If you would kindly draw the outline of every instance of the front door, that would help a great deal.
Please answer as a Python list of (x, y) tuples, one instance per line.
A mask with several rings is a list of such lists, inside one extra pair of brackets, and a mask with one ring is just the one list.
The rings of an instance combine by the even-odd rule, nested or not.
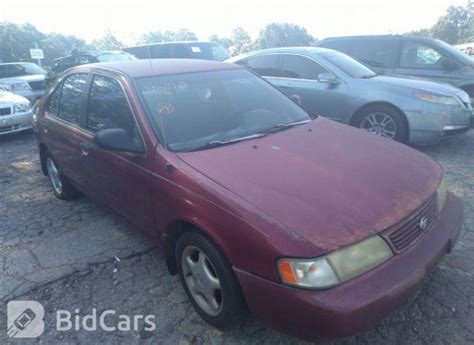
[(93, 138), (95, 133), (101, 130), (116, 128), (125, 129), (132, 140), (144, 141), (141, 131), (129, 104), (128, 99), (119, 81), (110, 76), (98, 75), (93, 75), (86, 110), (86, 120), (85, 129), (88, 133), (81, 143), (82, 166), (86, 174), (95, 199), (111, 209), (144, 232), (152, 237), (156, 237), (154, 218), (152, 208), (151, 173), (148, 168), (153, 152), (153, 148), (148, 148), (148, 152), (142, 155), (119, 152), (114, 152), (102, 149), (95, 144)]
[(298, 96), (301, 101), (301, 105), (308, 113), (316, 115), (321, 115), (341, 122), (346, 117), (345, 106), (347, 102), (347, 85), (343, 82), (333, 84), (323, 83), (318, 81), (318, 76), (323, 73), (328, 73), (328, 71), (318, 63), (313, 60), (303, 56), (291, 54), (282, 54), (282, 63), (281, 78), (274, 84), (289, 96)]
[(423, 42), (419, 42), (414, 40), (415, 41), (403, 41), (397, 68), (395, 70), (395, 75), (400, 76), (410, 76), (437, 82), (450, 83), (452, 82), (452, 72), (445, 65), (446, 61), (449, 61), (449, 58), (445, 57), (442, 52), (428, 44)]

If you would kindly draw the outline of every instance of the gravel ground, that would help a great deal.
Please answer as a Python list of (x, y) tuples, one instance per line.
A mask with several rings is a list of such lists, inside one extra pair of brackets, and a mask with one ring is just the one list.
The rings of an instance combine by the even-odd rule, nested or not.
[[(68, 203), (54, 198), (46, 178), (41, 174), (35, 141), (31, 132), (19, 135), (0, 137), (0, 331), (0, 344), (19, 342), (6, 337), (6, 303), (11, 300), (35, 300), (44, 304), (46, 329), (42, 336), (28, 342), (59, 343), (128, 343), (197, 344), (206, 343), (225, 344), (296, 344), (302, 341), (265, 328), (250, 316), (232, 331), (222, 333), (206, 325), (193, 310), (177, 278), (167, 274), (161, 248), (154, 248), (142, 238), (84, 197)], [(446, 141), (439, 145), (420, 149), (444, 165), (451, 190), (464, 199), (466, 219), (463, 231), (453, 252), (444, 258), (417, 294), (370, 330), (355, 337), (332, 341), (319, 341), (325, 344), (474, 344), (474, 129), (466, 135)], [(119, 315), (151, 314), (156, 316), (156, 331), (147, 332), (142, 323), (134, 331), (55, 331), (55, 311), (61, 309), (72, 311), (78, 308), (81, 315), (90, 314), (93, 307), (100, 311), (115, 309)]]

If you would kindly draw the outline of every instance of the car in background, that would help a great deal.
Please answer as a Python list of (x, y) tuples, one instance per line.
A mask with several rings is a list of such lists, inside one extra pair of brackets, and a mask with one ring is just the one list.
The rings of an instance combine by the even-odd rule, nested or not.
[(230, 54), (224, 47), (217, 43), (213, 42), (190, 41), (188, 42), (172, 42), (148, 44), (125, 48), (123, 50), (132, 54), (140, 59), (174, 58), (197, 59), (213, 60), (218, 61), (223, 61), (229, 58)]
[(22, 96), (28, 99), (33, 104), (44, 94), (46, 87), (44, 79), (46, 72), (43, 68), (33, 63), (25, 62), (15, 62), (13, 63), (0, 63), (0, 86), (1, 86), (11, 92)]
[(444, 137), (465, 132), (470, 128), (470, 119), (472, 112), (471, 100), (466, 92), (449, 85), (420, 80), (414, 80), (378, 75), (370, 69), (347, 55), (337, 51), (323, 48), (306, 48), (279, 48), (257, 51), (231, 58), (227, 61), (248, 67), (265, 78), (292, 98), (296, 98), (309, 113), (321, 115), (346, 124), (361, 128), (369, 132), (405, 143), (420, 145), (434, 144)]
[(456, 48), (438, 39), (397, 35), (375, 35), (371, 36), (352, 36), (328, 38), (318, 42), (316, 46), (337, 50), (349, 55), (369, 66), (375, 71), (380, 74), (414, 77), (439, 82), (447, 83), (462, 89), (474, 99), (474, 60), (468, 55)]
[(24, 131), (32, 128), (32, 110), (30, 101), (24, 97), (10, 92), (4, 87), (0, 86), (0, 135)]
[(56, 59), (55, 59), (53, 64), (47, 73), (45, 77), (46, 85), (48, 86), (52, 85), (57, 78), (67, 69), (75, 66), (92, 63), (114, 61), (127, 61), (137, 59), (132, 55), (122, 51), (105, 51), (100, 53), (82, 52), (76, 52), (68, 56)]
[(265, 80), (239, 65), (210, 61), (168, 59), (92, 64), (71, 68), (40, 102), (35, 123), (42, 172), (49, 177), (53, 193), (60, 199), (71, 199), (80, 191), (162, 246), (170, 274), (179, 274), (182, 285), (198, 314), (215, 328), (228, 329), (236, 324), (247, 308), (266, 325), (301, 337), (347, 336), (368, 328), (416, 292), (439, 260), (453, 248), (463, 225), (463, 202), (448, 191), (441, 166), (422, 153), (411, 148), (308, 113)]

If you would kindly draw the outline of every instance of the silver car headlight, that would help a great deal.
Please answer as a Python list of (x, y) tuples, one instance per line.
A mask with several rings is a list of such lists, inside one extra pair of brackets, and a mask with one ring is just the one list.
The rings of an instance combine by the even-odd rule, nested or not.
[(352, 278), (360, 275), (383, 263), (389, 259), (394, 255), (388, 244), (379, 236), (376, 235), (357, 243), (335, 251), (323, 257), (315, 259), (298, 259), (286, 258), (280, 259), (277, 263), (277, 270), (283, 283), (290, 285), (309, 288), (326, 288), (337, 285)]
[(446, 202), (448, 190), (447, 187), (446, 178), (445, 180), (444, 174), (442, 180), (438, 187), (437, 192), (437, 196), (438, 212), (442, 212), (441, 211), (444, 207)]
[(30, 86), (27, 82), (21, 82), (19, 83), (15, 83), (11, 85), (11, 90), (12, 92), (19, 91), (27, 91), (32, 90)]
[(30, 102), (21, 102), (23, 103), (18, 103), (14, 104), (13, 110), (14, 108), (14, 113), (24, 113), (30, 110), (30, 106), (31, 106)]
[(439, 104), (458, 106), (460, 106), (461, 105), (459, 101), (455, 98), (450, 96), (442, 96), (431, 94), (420, 93), (416, 92), (417, 93), (414, 93), (415, 97), (416, 97), (421, 100)]

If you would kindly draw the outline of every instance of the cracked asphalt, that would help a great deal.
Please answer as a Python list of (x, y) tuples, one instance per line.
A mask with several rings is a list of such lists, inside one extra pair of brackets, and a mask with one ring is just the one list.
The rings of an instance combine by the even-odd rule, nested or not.
[[(39, 338), (22, 341), (26, 343), (88, 343), (115, 344), (119, 343), (202, 344), (299, 344), (300, 340), (265, 328), (249, 316), (231, 331), (222, 333), (205, 324), (193, 310), (177, 278), (168, 275), (161, 248), (154, 248), (144, 239), (84, 197), (70, 202), (60, 201), (53, 196), (47, 178), (41, 174), (35, 139), (31, 133), (0, 137), (0, 344), (17, 343), (17, 339), (7, 338), (6, 303), (11, 300), (37, 300), (45, 306), (45, 333)], [(339, 340), (318, 342), (325, 344), (474, 344), (474, 129), (467, 134), (421, 150), (439, 162), (445, 168), (450, 189), (463, 199), (465, 204), (465, 226), (452, 253), (444, 258), (438, 267), (426, 280), (420, 291), (370, 330), (354, 337)], [(74, 311), (78, 308), (81, 315), (90, 314), (93, 307), (99, 312), (113, 308), (118, 314), (135, 315), (155, 315), (156, 330), (147, 333), (142, 324), (132, 331), (55, 331), (55, 312), (60, 309)]]

